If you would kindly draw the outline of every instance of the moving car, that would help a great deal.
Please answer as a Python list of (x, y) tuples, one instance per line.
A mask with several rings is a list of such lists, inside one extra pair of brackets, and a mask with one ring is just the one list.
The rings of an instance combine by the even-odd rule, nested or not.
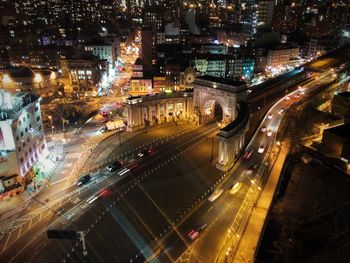
[(289, 98), (291, 97), (287, 96), (283, 98), (285, 99), (283, 100), (289, 101), (291, 99)]
[(269, 130), (267, 132), (267, 136), (269, 137), (273, 135), (271, 134), (273, 134), (271, 130)]
[(264, 132), (262, 133), (266, 132), (267, 128), (265, 126), (261, 128), (261, 132)]
[(138, 168), (138, 164), (136, 163), (134, 163), (130, 165), (126, 167), (125, 167), (119, 171), (118, 172), (117, 174), (120, 176), (122, 176), (128, 173), (129, 172), (131, 172)]
[(78, 179), (77, 186), (82, 186), (86, 184), (91, 181), (91, 176), (92, 175), (89, 174), (85, 175), (81, 177)]
[(270, 121), (272, 118), (272, 114), (271, 113), (267, 115), (267, 117)]
[(286, 109), (282, 108), (277, 112), (280, 114), (284, 113), (286, 111), (284, 110)]
[(104, 126), (99, 128), (98, 132), (103, 133), (107, 132), (107, 128)]
[(255, 164), (250, 166), (249, 166), (247, 170), (246, 169), (246, 173), (250, 175), (250, 173), (251, 175), (256, 168), (257, 166), (257, 164)]
[(121, 168), (122, 167), (122, 163), (119, 161), (117, 161), (113, 163), (108, 166), (107, 165), (107, 170), (111, 172), (113, 172)]
[(203, 224), (203, 225), (190, 229), (187, 233), (187, 237), (191, 240), (193, 240), (197, 238), (202, 231), (206, 228), (207, 224)]
[(99, 113), (101, 114), (100, 115), (104, 117), (108, 117), (108, 113), (104, 111), (103, 111)]
[(153, 155), (155, 153), (155, 149), (153, 148), (149, 148), (147, 149), (146, 149), (138, 153), (138, 156), (141, 157), (147, 156), (149, 155)]
[(242, 186), (243, 184), (240, 182), (238, 182), (232, 186), (231, 187), (229, 191), (230, 194), (233, 195), (237, 193)]
[(261, 145), (258, 150), (258, 153), (263, 153), (265, 149), (263, 145)]
[(249, 151), (246, 151), (243, 157), (245, 159), (249, 159), (252, 155), (254, 151), (254, 149), (253, 149)]
[(125, 123), (121, 120), (115, 120), (113, 121), (108, 121), (105, 125), (106, 131), (110, 131), (123, 128), (125, 127)]
[(213, 202), (223, 193), (223, 189), (219, 189), (221, 188), (217, 189), (209, 196), (208, 201)]

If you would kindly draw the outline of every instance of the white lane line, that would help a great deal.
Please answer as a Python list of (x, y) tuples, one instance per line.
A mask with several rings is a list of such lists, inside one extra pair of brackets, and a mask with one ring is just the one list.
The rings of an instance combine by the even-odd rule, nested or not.
[(54, 182), (51, 183), (51, 185), (55, 185), (55, 184), (59, 183), (68, 179), (68, 177), (64, 178), (63, 178)]

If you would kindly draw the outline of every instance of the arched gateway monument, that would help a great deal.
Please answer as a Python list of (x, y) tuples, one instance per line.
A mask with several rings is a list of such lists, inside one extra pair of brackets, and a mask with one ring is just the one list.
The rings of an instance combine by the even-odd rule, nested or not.
[(146, 123), (151, 126), (166, 122), (171, 122), (175, 120), (182, 120), (195, 121), (200, 124), (215, 120), (219, 123), (221, 128), (218, 134), (219, 138), (219, 152), (217, 168), (225, 171), (230, 168), (245, 145), (245, 134), (248, 128), (249, 116), (248, 105), (244, 102), (247, 92), (247, 85), (243, 82), (213, 77), (204, 76), (196, 79), (193, 83), (193, 92), (175, 92), (171, 94), (160, 94), (152, 96), (132, 97), (128, 98), (125, 103), (128, 112), (127, 123), (127, 130), (132, 131), (146, 127)]
[(247, 93), (247, 86), (245, 82), (236, 81), (208, 76), (204, 76), (196, 79), (193, 84), (194, 90), (193, 100), (194, 112), (198, 122), (202, 124), (212, 120), (221, 118), (221, 128), (218, 134), (219, 138), (219, 153), (217, 167), (218, 168), (225, 171), (230, 168), (245, 145), (245, 135), (248, 129), (249, 121), (249, 112), (247, 103), (244, 101)]

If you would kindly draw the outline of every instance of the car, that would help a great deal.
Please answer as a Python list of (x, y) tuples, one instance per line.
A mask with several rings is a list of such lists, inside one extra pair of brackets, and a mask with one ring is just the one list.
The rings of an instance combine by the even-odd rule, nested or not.
[(201, 232), (205, 231), (204, 230), (207, 226), (207, 224), (202, 224), (204, 225), (201, 225), (197, 227), (193, 228), (188, 231), (186, 235), (187, 235), (187, 237), (191, 240), (193, 240), (197, 238)]
[(242, 186), (243, 184), (241, 182), (237, 182), (237, 183), (231, 186), (229, 192), (232, 196), (233, 195), (237, 193)]
[(219, 199), (219, 196), (223, 193), (223, 189), (219, 189), (221, 188), (217, 189), (209, 196), (208, 201), (210, 202), (214, 202), (218, 197)]
[(265, 133), (267, 129), (264, 125), (261, 129), (261, 132)]
[(149, 155), (153, 155), (155, 153), (155, 149), (153, 148), (149, 148), (147, 149), (146, 149), (138, 153), (138, 156), (141, 157), (147, 156)]
[(249, 151), (246, 151), (243, 157), (245, 159), (249, 159), (252, 155), (254, 151), (254, 149), (253, 149)]
[(91, 176), (92, 175), (89, 174), (85, 175), (81, 177), (78, 179), (77, 186), (82, 186), (86, 184), (91, 181)]
[(272, 114), (271, 113), (267, 115), (267, 117), (270, 121), (272, 118)]
[(258, 153), (263, 153), (265, 150), (265, 148), (262, 144), (258, 149)]
[(301, 95), (299, 94), (297, 94), (293, 97), (297, 99), (301, 97)]
[(122, 168), (122, 163), (119, 161), (117, 161), (107, 166), (107, 170), (111, 172), (113, 172), (121, 168)]
[(285, 96), (284, 99), (284, 100), (289, 101), (290, 99), (290, 97), (289, 96)]
[(102, 127), (100, 127), (98, 131), (98, 132), (103, 133), (107, 132), (108, 131), (106, 127), (104, 126)]
[(57, 210), (56, 214), (59, 215), (63, 214), (65, 210), (65, 208), (59, 208), (61, 209)]
[(277, 112), (280, 114), (284, 113), (286, 111), (284, 110), (286, 109), (282, 108)]
[(99, 113), (101, 114), (100, 115), (104, 117), (108, 117), (108, 113), (104, 111), (103, 111)]
[(246, 169), (246, 173), (250, 175), (251, 174), (253, 173), (257, 166), (257, 164), (256, 164), (249, 166), (247, 170)]
[(271, 132), (273, 131), (269, 130), (267, 132), (267, 136), (270, 137), (271, 137), (273, 133)]

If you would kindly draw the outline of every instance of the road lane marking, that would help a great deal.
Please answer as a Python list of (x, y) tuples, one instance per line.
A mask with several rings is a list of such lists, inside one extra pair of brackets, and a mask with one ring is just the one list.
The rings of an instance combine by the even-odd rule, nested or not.
[(61, 182), (68, 179), (68, 177), (64, 177), (66, 178), (63, 178), (54, 182), (50, 183), (51, 185), (51, 186)]

